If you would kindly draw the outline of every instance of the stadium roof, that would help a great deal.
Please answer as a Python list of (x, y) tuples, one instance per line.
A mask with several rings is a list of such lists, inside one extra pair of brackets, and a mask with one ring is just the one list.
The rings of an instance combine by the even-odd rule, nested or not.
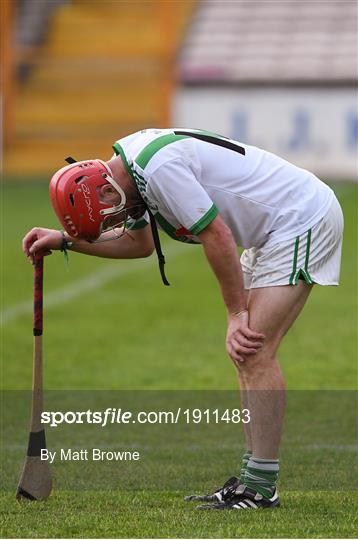
[(334, 83), (353, 82), (357, 80), (357, 0), (286, 0), (282, 1), (262, 0), (201, 0), (195, 13), (179, 58), (178, 75), (180, 80), (190, 83), (206, 82), (275, 83), (301, 82), (305, 83), (330, 82)]

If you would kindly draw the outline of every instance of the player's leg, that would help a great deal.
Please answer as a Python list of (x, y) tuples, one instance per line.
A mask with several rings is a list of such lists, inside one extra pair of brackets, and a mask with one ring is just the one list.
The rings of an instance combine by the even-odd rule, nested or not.
[(241, 258), (246, 290), (250, 288), (249, 301), (250, 327), (267, 335), (264, 345), (258, 353), (246, 357), (244, 362), (237, 365), (241, 387), (244, 391), (244, 403), (250, 411), (252, 419), (247, 439), (252, 448), (253, 454), (246, 467), (244, 485), (237, 488), (234, 493), (221, 504), (206, 505), (205, 508), (252, 508), (277, 506), (279, 502), (275, 486), (278, 474), (278, 450), (281, 438), (285, 401), (285, 385), (277, 358), (277, 352), (282, 339), (301, 311), (309, 295), (313, 283), (324, 285), (338, 285), (339, 281), (343, 228), (343, 215), (338, 201), (334, 198), (325, 216), (313, 227), (300, 236), (280, 244), (256, 249), (245, 250)]
[[(287, 257), (287, 250), (285, 246), (268, 250), (245, 250), (241, 258), (246, 290), (249, 290), (248, 299), (248, 304), (250, 315), (250, 327), (255, 328), (252, 321), (259, 318), (256, 313), (262, 317), (264, 324), (259, 320), (255, 321), (264, 327), (267, 337), (264, 349), (260, 351), (273, 350), (266, 360), (268, 369), (265, 378), (264, 389), (269, 388), (265, 396), (263, 390), (252, 390), (250, 372), (247, 377), (246, 363), (237, 365), (241, 391), (241, 407), (249, 409), (253, 417), (252, 408), (256, 409), (255, 404), (249, 403), (256, 398), (262, 405), (261, 409), (269, 418), (255, 418), (248, 424), (244, 425), (247, 453), (243, 455), (239, 486), (232, 486), (224, 496), (224, 503), (226, 508), (234, 507), (237, 498), (241, 499), (240, 490), (245, 489), (245, 496), (249, 488), (241, 488), (247, 483), (248, 467), (251, 471), (251, 478), (256, 482), (262, 482), (261, 491), (267, 496), (261, 502), (241, 502), (238, 508), (249, 507), (254, 504), (275, 506), (279, 503), (276, 493), (275, 486), (278, 474), (278, 468), (277, 451), (281, 434), (285, 400), (284, 383), (281, 371), (276, 358), (276, 351), (282, 338), (302, 308), (311, 288), (300, 282), (297, 287), (288, 286), (268, 287), (269, 283), (274, 277), (272, 273), (272, 266), (279, 267), (278, 280), (282, 279), (282, 263)], [(262, 421), (270, 426), (268, 430), (270, 436), (262, 435), (266, 445), (271, 444), (271, 449), (267, 449), (270, 459), (258, 463), (252, 459), (266, 459), (255, 457), (252, 427)], [(285, 308), (286, 296), (282, 300), (273, 311), (281, 316), (280, 325), (281, 329), (276, 332), (276, 340), (272, 339), (275, 332), (268, 325), (269, 321), (276, 330), (278, 323), (277, 317), (273, 318), (267, 312), (276, 301), (281, 298), (279, 292), (293, 289), (293, 297)], [(272, 427), (270, 405), (275, 409), (275, 422)], [(289, 263), (286, 272), (286, 280), (282, 283), (288, 283), (288, 276), (292, 271)], [(253, 464), (261, 469), (259, 474), (251, 469)], [(293, 251), (291, 241), (288, 255)], [(252, 490), (252, 496), (256, 497), (256, 490)], [(247, 361), (250, 362), (253, 358), (248, 356)], [(249, 367), (254, 367), (253, 361)], [(265, 403), (268, 399), (270, 406)], [(273, 293), (275, 302), (271, 298)], [(256, 368), (253, 373), (258, 374)]]
[(252, 450), (254, 457), (261, 459), (277, 459), (282, 427), (285, 404), (285, 382), (277, 358), (277, 351), (284, 336), (298, 316), (304, 305), (311, 290), (312, 286), (300, 280), (296, 286), (283, 286), (252, 289), (249, 295), (250, 326), (256, 330), (265, 334), (266, 338), (262, 348), (257, 354), (247, 356), (244, 362), (237, 364), (240, 379), (246, 390), (246, 399), (251, 418), (250, 427)]
[(285, 403), (284, 381), (277, 359), (277, 351), (282, 339), (301, 311), (308, 297), (313, 283), (325, 285), (337, 285), (339, 281), (343, 226), (343, 215), (338, 201), (334, 198), (325, 217), (311, 229), (295, 239), (272, 247), (257, 250), (249, 285), (250, 289), (248, 302), (250, 318), (250, 327), (265, 334), (266, 339), (262, 349), (255, 355), (247, 356), (246, 361), (238, 366), (239, 375), (248, 396), (249, 409), (256, 418), (251, 423), (252, 454), (259, 459), (277, 458)]
[[(293, 286), (261, 287), (248, 290), (248, 307), (250, 315), (250, 327), (265, 334), (266, 338), (262, 349), (254, 355), (248, 355), (243, 363), (236, 364), (240, 383), (241, 395), (241, 409), (250, 409), (251, 423), (243, 424), (246, 447), (246, 451), (242, 459), (241, 471), (239, 484), (244, 484), (247, 467), (253, 459), (270, 461), (274, 460), (276, 464), (267, 464), (268, 469), (278, 469), (278, 452), (281, 436), (285, 404), (285, 385), (282, 373), (277, 358), (277, 351), (282, 339), (301, 311), (307, 299), (312, 287), (300, 279), (297, 285)], [(251, 265), (248, 256), (256, 264), (256, 250), (248, 250), (243, 267), (244, 272), (245, 286), (249, 289), (251, 282), (251, 273), (247, 271)], [(203, 497), (191, 497), (190, 500), (216, 500), (209, 497), (213, 495), (219, 500), (227, 491), (232, 492), (232, 488), (236, 489), (235, 483), (231, 482), (228, 491), (226, 486), (211, 495)], [(268, 480), (273, 479), (270, 488), (274, 487), (278, 474), (274, 472), (268, 474)], [(265, 465), (261, 463), (264, 475), (266, 474)], [(262, 490), (268, 496), (269, 490)]]
[(282, 339), (301, 311), (313, 287), (300, 280), (296, 286), (284, 286), (259, 288), (250, 290), (248, 305), (250, 316), (250, 327), (265, 334), (266, 338), (262, 349), (254, 355), (244, 356), (244, 361), (236, 364), (239, 376), (241, 388), (244, 388), (244, 405), (249, 409), (251, 418), (249, 437), (252, 453), (246, 465), (243, 482), (231, 491), (223, 503), (204, 505), (198, 508), (209, 509), (274, 507), (279, 505), (276, 484), (278, 476), (278, 455), (282, 429), (285, 405), (285, 382), (277, 358), (277, 351)]

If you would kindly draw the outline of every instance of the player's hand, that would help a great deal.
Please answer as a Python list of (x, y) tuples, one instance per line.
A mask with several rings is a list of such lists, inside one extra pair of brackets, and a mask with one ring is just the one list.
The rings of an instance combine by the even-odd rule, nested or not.
[(35, 227), (28, 232), (23, 239), (22, 244), (23, 250), (25, 254), (31, 261), (33, 264), (35, 254), (41, 251), (45, 255), (50, 255), (52, 250), (57, 250), (61, 248), (62, 242), (62, 236), (61, 232), (56, 230), (37, 227)]
[(249, 314), (246, 310), (236, 315), (229, 315), (226, 342), (227, 351), (230, 357), (235, 363), (240, 362), (245, 362), (245, 355), (254, 355), (262, 348), (265, 335), (261, 333), (252, 330), (249, 326)]

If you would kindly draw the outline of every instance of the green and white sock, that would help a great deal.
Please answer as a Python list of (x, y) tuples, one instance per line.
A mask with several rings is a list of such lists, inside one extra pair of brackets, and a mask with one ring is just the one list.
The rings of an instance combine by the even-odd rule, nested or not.
[(252, 455), (252, 452), (249, 450), (248, 449), (244, 455), (243, 454), (242, 460), (240, 474), (240, 484), (243, 484), (244, 482), (245, 474), (248, 462)]
[(249, 461), (246, 468), (244, 479), (244, 484), (260, 493), (267, 498), (271, 498), (275, 490), (279, 472), (279, 460), (254, 458), (256, 457), (250, 457)]

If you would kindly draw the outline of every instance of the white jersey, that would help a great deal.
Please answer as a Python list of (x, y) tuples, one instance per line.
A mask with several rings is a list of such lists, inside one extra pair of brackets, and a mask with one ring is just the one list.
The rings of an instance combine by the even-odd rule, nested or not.
[[(219, 213), (232, 232), (237, 244), (245, 248), (276, 244), (300, 235), (317, 223), (326, 213), (334, 196), (333, 191), (309, 171), (299, 168), (275, 155), (253, 146), (240, 143), (206, 131), (178, 128), (174, 129), (147, 129), (118, 140), (113, 146), (116, 154), (120, 155), (146, 203), (151, 210), (161, 228), (172, 237), (183, 242), (200, 243), (199, 235)], [(146, 223), (142, 220), (137, 227)]]

